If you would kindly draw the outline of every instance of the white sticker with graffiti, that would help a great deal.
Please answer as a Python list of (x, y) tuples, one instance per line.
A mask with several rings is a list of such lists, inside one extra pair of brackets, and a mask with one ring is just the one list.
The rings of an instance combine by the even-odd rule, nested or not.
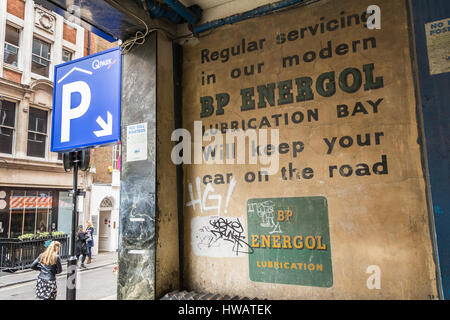
[(191, 243), (193, 251), (196, 256), (218, 257), (220, 258), (245, 257), (249, 254), (253, 253), (253, 249), (249, 245), (247, 237), (247, 233), (244, 227), (244, 217), (231, 217), (209, 216), (195, 217), (191, 220)]
[(276, 216), (275, 218), (274, 205), (273, 201), (267, 200), (266, 201), (253, 203), (249, 203), (247, 209), (249, 214), (254, 215), (252, 214), (257, 214), (261, 221), (260, 226), (262, 227), (269, 228), (269, 234), (276, 233), (283, 233), (280, 227), (280, 222), (275, 222)]

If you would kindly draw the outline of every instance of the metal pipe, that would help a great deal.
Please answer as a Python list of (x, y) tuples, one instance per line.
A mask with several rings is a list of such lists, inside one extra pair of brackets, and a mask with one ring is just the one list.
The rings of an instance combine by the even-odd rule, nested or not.
[(194, 25), (199, 22), (201, 17), (192, 12), (192, 11), (177, 0), (163, 0), (165, 3), (192, 25)]
[(91, 53), (91, 31), (88, 30), (88, 40), (87, 51), (87, 55), (90, 55)]
[(225, 18), (209, 22), (193, 28), (194, 34), (198, 34), (227, 24), (233, 24), (237, 22), (245, 20), (265, 14), (297, 4), (302, 2), (305, 0), (284, 0), (276, 3), (265, 5), (243, 13), (238, 14)]
[(164, 7), (159, 2), (152, 0), (139, 0), (141, 3), (146, 2), (148, 9), (149, 13), (150, 11), (151, 16), (158, 18), (160, 17), (165, 18), (169, 20), (174, 23), (178, 23), (182, 22), (183, 18), (182, 16), (181, 16), (176, 12), (170, 9), (168, 9)]
[[(71, 251), (71, 255), (74, 256), (76, 255), (75, 249), (76, 247), (76, 234), (78, 230), (78, 224), (77, 205), (78, 183), (78, 168), (79, 164), (78, 159), (74, 161), (73, 168), (73, 196), (72, 203), (73, 201), (72, 218), (72, 234)], [(78, 152), (74, 152), (74, 158), (77, 157)]]

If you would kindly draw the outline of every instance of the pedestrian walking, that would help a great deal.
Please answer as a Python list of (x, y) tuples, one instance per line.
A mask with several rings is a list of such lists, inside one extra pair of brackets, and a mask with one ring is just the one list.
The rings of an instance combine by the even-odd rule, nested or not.
[(94, 247), (94, 237), (93, 239), (94, 230), (93, 226), (92, 221), (88, 220), (87, 223), (86, 231), (88, 236), (87, 244), (88, 250), (88, 259), (87, 264), (91, 263), (92, 255), (92, 247)]
[(80, 225), (77, 233), (76, 240), (76, 248), (75, 246), (77, 260), (79, 260), (80, 255), (82, 255), (81, 266), (81, 268), (86, 268), (85, 264), (84, 263), (88, 254), (88, 250), (87, 243), (88, 237), (87, 232), (83, 232), (83, 227), (84, 226)]
[(112, 272), (113, 274), (117, 276), (118, 274), (118, 262), (115, 262), (114, 265)]
[(46, 227), (44, 223), (45, 222), (41, 222), (39, 230), (40, 233), (46, 232)]
[(36, 298), (46, 300), (55, 300), (57, 295), (57, 287), (56, 274), (62, 273), (62, 267), (60, 258), (58, 254), (60, 249), (60, 243), (57, 241), (52, 241), (45, 251), (41, 254), (35, 260), (31, 265), (31, 269), (34, 270), (40, 271), (40, 274), (38, 275), (36, 287)]

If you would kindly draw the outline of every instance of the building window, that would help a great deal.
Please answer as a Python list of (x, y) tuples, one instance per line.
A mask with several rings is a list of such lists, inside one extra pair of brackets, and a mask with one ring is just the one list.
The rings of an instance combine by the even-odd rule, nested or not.
[(29, 107), (29, 117), (28, 136), (27, 155), (35, 157), (45, 158), (46, 152), (47, 128), (47, 111)]
[(15, 122), (15, 103), (8, 101), (4, 100), (0, 100), (0, 153), (12, 154), (13, 148), (13, 142)]
[(120, 141), (119, 143), (113, 146), (112, 155), (112, 168), (116, 170), (120, 170), (121, 160), (121, 146)]
[(70, 51), (63, 48), (62, 51), (62, 58), (63, 62), (68, 62), (72, 60), (73, 53)]
[(32, 59), (32, 72), (39, 75), (47, 77), (49, 76), (50, 61), (51, 45), (48, 43), (37, 38), (33, 38)]
[(52, 191), (16, 190), (11, 190), (10, 201), (10, 215), (9, 238), (16, 238), (24, 234), (34, 234), (49, 231), (49, 227), (53, 202)]
[(109, 198), (105, 198), (101, 201), (100, 208), (104, 210), (109, 210), (107, 209), (112, 210), (113, 208), (113, 204), (111, 199)]
[(19, 37), (20, 33), (19, 29), (13, 27), (9, 25), (6, 25), (5, 39), (4, 52), (4, 62), (6, 63), (17, 67), (18, 65), (19, 42)]

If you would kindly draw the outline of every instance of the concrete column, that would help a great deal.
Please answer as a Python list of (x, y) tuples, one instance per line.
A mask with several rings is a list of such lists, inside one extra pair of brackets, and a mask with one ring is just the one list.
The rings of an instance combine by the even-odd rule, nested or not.
[(85, 32), (83, 28), (77, 25), (75, 25), (76, 31), (76, 48), (73, 59), (77, 59), (83, 57), (84, 55), (84, 32)]
[(25, 4), (24, 27), (22, 31), (23, 32), (22, 41), (22, 45), (20, 49), (24, 53), (19, 56), (22, 60), (23, 71), (22, 78), (22, 84), (30, 84), (31, 80), (31, 60), (33, 39), (34, 21), (34, 1), (30, 0), (27, 0)]
[[(174, 115), (174, 98), (172, 44), (163, 34), (155, 32), (148, 36), (144, 44), (135, 47), (130, 53), (123, 56), (122, 73), (121, 136), (122, 157), (120, 190), (119, 257), (118, 300), (133, 299), (157, 299), (169, 291), (179, 289), (179, 251), (176, 167), (171, 162), (170, 152), (173, 144), (169, 138), (175, 126)], [(127, 126), (147, 122), (147, 160), (127, 161), (127, 150), (129, 143), (127, 135)]]
[(7, 7), (7, 2), (5, 1), (1, 1), (0, 4), (0, 77), (3, 77), (3, 71), (4, 51), (5, 33), (6, 27)]
[[(62, 52), (63, 32), (63, 28), (64, 20), (62, 16), (58, 15), (56, 15), (55, 32), (55, 40), (53, 44), (53, 50), (52, 54), (53, 54), (52, 58), (53, 62), (53, 67), (58, 64), (62, 63)], [(49, 78), (52, 79), (54, 78)]]
[(17, 126), (15, 134), (15, 156), (18, 158), (25, 158), (27, 155), (28, 128), (29, 108), (29, 102), (30, 94), (25, 92), (25, 97), (18, 103), (18, 107), (16, 112), (17, 122)]
[[(130, 53), (123, 56), (122, 67), (121, 137), (122, 157), (120, 198), (119, 261), (118, 292), (117, 296), (119, 300), (134, 299), (140, 299), (151, 300), (155, 299), (155, 255), (156, 225), (155, 221), (156, 203), (156, 62), (156, 33), (152, 33), (146, 40), (144, 44), (137, 47)], [(147, 123), (147, 160), (127, 162), (127, 126), (139, 123)]]

